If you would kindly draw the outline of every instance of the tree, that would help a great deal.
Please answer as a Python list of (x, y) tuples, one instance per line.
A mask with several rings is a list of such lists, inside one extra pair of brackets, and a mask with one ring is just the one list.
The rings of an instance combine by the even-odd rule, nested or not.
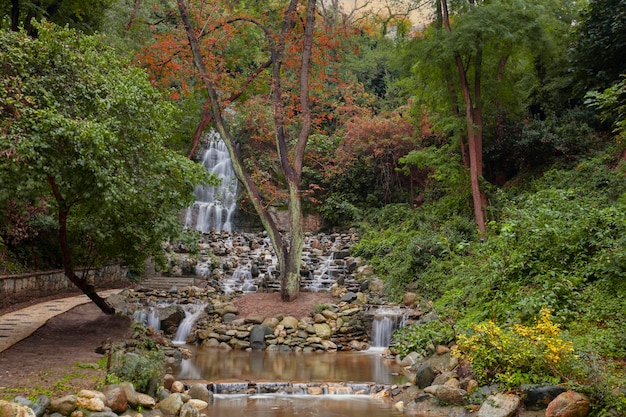
[[(315, 11), (315, 0), (308, 0), (301, 9), (298, 0), (291, 0), (282, 14), (275, 10), (267, 10), (259, 16), (252, 16), (241, 10), (228, 10), (234, 14), (224, 18), (214, 20), (206, 32), (193, 24), (192, 17), (203, 18), (198, 15), (190, 16), (195, 10), (190, 10), (184, 0), (178, 0), (177, 4), (185, 29), (195, 64), (210, 102), (210, 113), (216, 129), (228, 147), (235, 173), (244, 186), (274, 247), (278, 259), (281, 283), (281, 300), (292, 301), (299, 296), (300, 269), (304, 238), (300, 188), (304, 155), (312, 124), (309, 83), (314, 33)], [(256, 33), (263, 38), (263, 48), (266, 52), (271, 74), (268, 81), (270, 90), (269, 99), (272, 107), (273, 131), (280, 170), (288, 193), (287, 203), (289, 215), (288, 237), (282, 235), (275, 220), (271, 215), (266, 201), (247, 166), (235, 137), (228, 123), (227, 106), (233, 104), (223, 102), (223, 93), (218, 88), (229, 82), (229, 74), (225, 72), (209, 72), (207, 49), (200, 46), (200, 39), (206, 35), (214, 37), (214, 43), (221, 36), (228, 37), (229, 32), (241, 30), (240, 23), (251, 27), (249, 35)], [(226, 56), (217, 67), (223, 69), (242, 67), (250, 63), (243, 62), (231, 63)], [(263, 15), (271, 17), (282, 16), (277, 27), (271, 20), (261, 21)], [(235, 41), (225, 47), (235, 48), (239, 46)], [(295, 95), (285, 93), (287, 84), (291, 92), (297, 91)], [(301, 58), (297, 61), (292, 60), (297, 56)], [(261, 74), (254, 71), (250, 75)]]
[(17, 31), (23, 28), (29, 34), (34, 35), (33, 22), (45, 19), (61, 26), (69, 25), (86, 33), (92, 33), (98, 30), (103, 20), (104, 12), (115, 0), (76, 0), (72, 1), (54, 0), (12, 0), (0, 6), (0, 17), (7, 14), (10, 18), (10, 30)]
[(151, 85), (145, 72), (129, 65), (101, 44), (99, 37), (80, 35), (73, 30), (47, 23), (36, 26), (38, 38), (33, 40), (23, 32), (0, 32), (0, 142), (0, 199), (18, 201), (25, 207), (36, 203), (46, 207), (56, 224), (63, 268), (67, 277), (107, 314), (114, 310), (99, 296), (87, 278), (76, 273), (76, 265), (87, 267), (99, 266), (108, 261), (118, 259), (137, 269), (146, 257), (160, 252), (163, 239), (173, 236), (179, 231), (178, 212), (192, 201), (194, 184), (208, 179), (201, 167), (167, 148), (166, 141), (174, 125), (175, 107), (164, 99)]

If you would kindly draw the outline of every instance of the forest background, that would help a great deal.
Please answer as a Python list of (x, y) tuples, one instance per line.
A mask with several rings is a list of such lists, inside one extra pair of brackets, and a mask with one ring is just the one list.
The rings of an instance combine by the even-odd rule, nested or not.
[[(191, 201), (194, 184), (210, 180), (192, 160), (202, 135), (211, 127), (233, 140), (251, 182), (241, 204), (253, 214), (271, 206), (321, 214), (327, 228), (359, 227), (363, 238), (352, 252), (367, 259), (385, 282), (389, 298), (400, 300), (405, 291), (416, 291), (436, 319), (424, 326), (398, 331), (396, 343), (402, 351), (429, 349), (433, 344), (457, 341), (460, 353), (483, 383), (499, 383), (510, 389), (525, 383), (565, 382), (591, 394), (595, 413), (626, 412), (624, 362), (626, 356), (625, 145), (626, 2), (618, 0), (385, 1), (349, 8), (340, 2), (111, 0), (88, 1), (14, 0), (0, 4), (0, 63), (0, 268), (7, 273), (63, 267), (68, 277), (87, 293), (87, 282), (74, 272), (74, 265), (95, 266), (119, 258), (137, 272), (148, 255), (158, 258), (164, 240), (194, 241), (196, 236), (182, 231), (177, 216)], [(195, 34), (201, 56), (190, 49)], [(417, 11), (427, 19), (417, 22), (409, 18)]]

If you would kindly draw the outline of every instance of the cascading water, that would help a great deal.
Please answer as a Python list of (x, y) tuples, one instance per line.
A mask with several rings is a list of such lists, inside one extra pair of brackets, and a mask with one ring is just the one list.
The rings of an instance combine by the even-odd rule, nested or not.
[(172, 344), (184, 344), (195, 323), (203, 312), (207, 304), (190, 304), (184, 306), (183, 310), (185, 314), (185, 318), (183, 320), (180, 324), (174, 337), (172, 340)]
[(187, 211), (185, 221), (185, 228), (193, 228), (201, 232), (206, 233), (213, 231), (218, 232), (231, 232), (233, 216), (236, 208), (237, 188), (238, 182), (233, 170), (227, 147), (223, 141), (213, 134), (205, 151), (202, 162), (207, 171), (219, 177), (222, 183), (217, 187), (198, 185), (195, 190), (196, 201)]
[(389, 307), (379, 307), (373, 314), (372, 328), (370, 340), (372, 348), (385, 348), (390, 346), (393, 334), (397, 329), (403, 326), (406, 317), (402, 309)]

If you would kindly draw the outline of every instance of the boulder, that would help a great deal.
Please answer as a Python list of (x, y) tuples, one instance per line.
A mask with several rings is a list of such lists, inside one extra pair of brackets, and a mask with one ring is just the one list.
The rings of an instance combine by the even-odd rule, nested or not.
[(172, 416), (177, 416), (179, 413), (183, 405), (182, 395), (178, 393), (175, 393), (162, 400), (158, 404), (158, 409), (162, 411), (165, 415)]
[(517, 416), (521, 404), (521, 400), (517, 395), (509, 394), (503, 394), (499, 393), (494, 395), (489, 396), (486, 401), (482, 404), (477, 417), (510, 417)]
[(58, 413), (65, 416), (69, 416), (77, 407), (77, 395), (68, 395), (56, 399), (52, 399), (50, 404), (48, 408), (53, 413)]
[(191, 399), (195, 399), (203, 401), (210, 404), (212, 398), (212, 394), (207, 388), (206, 384), (196, 383), (189, 388), (188, 393)]
[(590, 411), (590, 400), (583, 394), (569, 390), (559, 395), (552, 401), (548, 405), (546, 412), (546, 417), (586, 417)]
[(421, 365), (417, 370), (415, 381), (415, 385), (422, 389), (426, 388), (432, 384), (435, 378), (435, 373), (430, 364), (430, 363), (426, 362)]
[(315, 334), (322, 339), (328, 339), (331, 337), (332, 333), (331, 329), (329, 325), (325, 323), (315, 323), (314, 326)]
[(551, 401), (555, 399), (559, 395), (566, 391), (566, 388), (555, 385), (550, 385), (546, 386), (534, 387), (529, 388), (524, 391), (524, 405), (527, 410), (538, 410), (545, 409)]
[(465, 405), (467, 402), (466, 398), (468, 393), (462, 389), (449, 387), (445, 385), (432, 385), (425, 388), (424, 391), (425, 393), (430, 394), (434, 396), (439, 400), (447, 404), (460, 405)]
[(112, 385), (104, 388), (103, 394), (105, 395), (105, 405), (109, 408), (114, 412), (118, 414), (122, 413), (128, 409), (129, 405), (124, 389), (118, 385)]
[(30, 407), (13, 402), (2, 400), (0, 400), (0, 417), (35, 417), (35, 413)]

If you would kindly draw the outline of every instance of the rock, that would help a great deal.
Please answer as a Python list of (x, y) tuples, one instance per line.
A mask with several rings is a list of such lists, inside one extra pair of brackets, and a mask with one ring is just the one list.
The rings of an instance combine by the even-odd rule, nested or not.
[(548, 405), (546, 412), (546, 417), (586, 417), (590, 411), (590, 401), (586, 395), (569, 390), (559, 395), (552, 401)]
[(509, 394), (503, 394), (499, 393), (494, 395), (489, 396), (481, 406), (478, 413), (477, 417), (510, 417), (517, 416), (521, 404), (521, 400), (517, 395)]
[(114, 412), (118, 414), (122, 413), (128, 409), (129, 405), (124, 389), (117, 385), (113, 385), (105, 388), (103, 392), (105, 399), (105, 406), (109, 408)]
[(404, 402), (402, 401), (398, 401), (393, 405), (394, 409), (401, 413), (403, 413), (405, 408), (404, 406)]
[(138, 402), (137, 408), (140, 406), (145, 409), (152, 409), (156, 406), (156, 402), (154, 398), (153, 397), (146, 394), (140, 393), (136, 393)]
[(325, 323), (315, 323), (314, 326), (315, 334), (322, 339), (328, 339), (331, 337), (332, 333), (331, 329), (329, 325)]
[(321, 314), (327, 319), (330, 320), (337, 320), (338, 317), (336, 313), (328, 309), (324, 310), (323, 310)]
[[(173, 382), (176, 380), (174, 376), (170, 374), (166, 374), (163, 378), (163, 385), (165, 389), (170, 390)], [(134, 386), (133, 389), (134, 391)]]
[(432, 385), (444, 385), (451, 379), (456, 379), (457, 376), (455, 372), (450, 371), (446, 371), (436, 376), (432, 383)]
[(313, 318), (315, 324), (316, 323), (326, 323), (326, 317), (320, 313), (316, 313)]
[(415, 385), (422, 389), (426, 388), (432, 384), (435, 378), (435, 373), (430, 364), (430, 363), (426, 362), (421, 365), (418, 369), (416, 375), (415, 381)]
[(174, 381), (172, 384), (170, 391), (173, 393), (183, 393), (185, 390), (184, 384), (180, 381)]
[(321, 387), (315, 386), (310, 386), (312, 387), (307, 387), (307, 394), (310, 395), (321, 395), (323, 394), (323, 390)]
[(284, 326), (285, 329), (298, 329), (298, 321), (295, 317), (289, 316), (285, 316), (280, 323), (280, 325)]
[[(136, 391), (132, 383), (126, 382), (120, 383), (120, 387), (124, 390), (126, 398), (130, 406), (135, 409), (140, 405), (140, 400)], [(166, 375), (164, 379), (164, 384), (170, 388), (171, 388), (171, 382), (167, 382), (168, 376), (174, 378), (170, 375)]]
[(424, 391), (425, 393), (430, 394), (434, 396), (441, 401), (448, 404), (461, 405), (465, 405), (467, 401), (466, 400), (467, 392), (463, 390), (456, 388), (452, 388), (445, 385), (432, 385), (425, 388)]
[(207, 388), (206, 384), (196, 383), (190, 386), (188, 391), (188, 395), (193, 399), (201, 400), (210, 404), (211, 400), (212, 394)]
[(524, 391), (524, 405), (527, 410), (536, 410), (545, 409), (552, 400), (562, 393), (567, 391), (564, 387), (553, 385), (548, 386), (532, 387)]
[(181, 408), (179, 413), (179, 417), (199, 417), (199, 410), (192, 405), (188, 403), (184, 403)]
[(336, 352), (337, 350), (337, 345), (333, 342), (329, 340), (324, 340), (321, 342), (325, 351), (330, 352)]
[(245, 323), (254, 324), (261, 324), (264, 322), (265, 318), (265, 317), (258, 315), (254, 314), (245, 318)]
[(412, 405), (410, 410), (406, 407), (410, 415), (414, 415), (422, 417), (470, 417), (470, 412), (461, 406), (448, 406), (439, 404), (435, 398), (431, 396), (421, 396), (415, 399), (417, 400)]
[(14, 402), (32, 409), (36, 416), (40, 417), (44, 415), (46, 410), (50, 403), (50, 398), (45, 395), (40, 395), (34, 402), (26, 398), (19, 396), (15, 397)]
[(451, 357), (450, 352), (440, 355), (435, 355), (429, 358), (428, 361), (436, 372), (444, 372), (453, 370), (458, 364), (458, 358), (454, 357)]
[(357, 299), (357, 297), (356, 293), (349, 291), (341, 297), (341, 301), (350, 303)]
[(403, 358), (400, 362), (399, 365), (403, 367), (408, 367), (414, 365), (423, 359), (421, 355), (416, 352), (411, 352)]
[(410, 292), (406, 292), (403, 297), (403, 299), (402, 303), (405, 305), (410, 307), (416, 303), (418, 299), (418, 295), (414, 293)]
[(115, 412), (107, 410), (100, 412), (92, 412), (88, 414), (88, 417), (116, 417), (118, 416)]
[(193, 399), (188, 400), (186, 404), (188, 404), (192, 406), (198, 410), (203, 410), (207, 408), (209, 404), (207, 401), (204, 401), (199, 399), (195, 399), (191, 398)]
[(448, 346), (444, 345), (437, 345), (435, 349), (435, 353), (438, 355), (442, 355), (447, 353), (450, 352), (450, 348)]
[(0, 400), (0, 417), (35, 417), (34, 411), (28, 406), (22, 405), (15, 402)]
[(85, 410), (90, 411), (100, 412), (105, 410), (105, 406), (104, 402), (101, 398), (97, 397), (88, 398), (79, 396), (77, 399), (76, 404), (77, 408), (80, 408)]
[(262, 350), (266, 347), (265, 336), (273, 333), (270, 327), (262, 325), (255, 325), (251, 330), (249, 339), (251, 348), (254, 350)]
[(50, 404), (48, 408), (53, 413), (58, 413), (65, 416), (69, 416), (77, 407), (77, 395), (68, 395), (56, 399), (52, 399)]
[(183, 406), (183, 402), (181, 394), (175, 393), (162, 400), (158, 404), (158, 409), (162, 411), (165, 415), (172, 416), (177, 416)]
[[(373, 293), (382, 294), (384, 293), (384, 282), (379, 278), (373, 278), (370, 280), (369, 287), (369, 291)], [(361, 268), (358, 269), (361, 270)]]

